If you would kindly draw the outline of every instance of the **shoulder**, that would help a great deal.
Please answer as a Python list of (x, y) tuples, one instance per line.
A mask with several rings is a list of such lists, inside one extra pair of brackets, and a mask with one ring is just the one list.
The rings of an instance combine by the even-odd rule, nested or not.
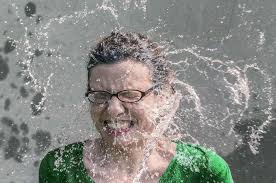
[(57, 158), (60, 157), (66, 158), (68, 156), (75, 154), (82, 153), (83, 142), (77, 142), (75, 143), (69, 144), (52, 150), (47, 153), (43, 159), (53, 157)]
[(225, 183), (233, 183), (233, 181), (230, 169), (226, 161), (220, 156), (214, 152), (210, 150), (206, 150), (206, 154), (205, 154), (207, 161), (207, 169), (205, 175), (207, 177), (214, 177), (215, 180), (218, 181)]
[(77, 142), (75, 143), (69, 144), (55, 149), (50, 151), (45, 155), (40, 164), (40, 169), (46, 166), (49, 168), (62, 170), (61, 169), (66, 167), (63, 166), (67, 166), (68, 162), (69, 162), (72, 164), (77, 163), (79, 158), (81, 157), (83, 149), (83, 142)]
[(57, 148), (53, 150), (52, 150), (45, 155), (40, 164), (39, 171), (39, 183), (60, 182), (64, 182), (70, 173), (74, 172), (75, 169), (81, 166), (80, 165), (82, 156), (83, 143), (82, 142), (79, 142), (71, 144), (61, 147)]
[(227, 165), (227, 164), (223, 158), (213, 151), (196, 144), (191, 144), (179, 142), (177, 142), (176, 153), (176, 158), (181, 159), (181, 158), (184, 159), (192, 160), (197, 162), (201, 162), (201, 164), (205, 164), (205, 166), (207, 165), (209, 169), (214, 169), (219, 166), (216, 165)]
[(176, 157), (177, 161), (187, 168), (194, 172), (200, 172), (200, 174), (208, 179), (213, 179), (208, 181), (212, 182), (212, 180), (219, 181), (225, 183), (233, 183), (232, 178), (230, 170), (228, 165), (224, 159), (212, 150), (199, 146), (199, 145), (177, 142), (177, 146)]
[(197, 145), (193, 144), (183, 143), (178, 141), (177, 143), (176, 150), (175, 158), (180, 165), (184, 168), (186, 169), (190, 169), (193, 172), (197, 172), (204, 167), (205, 167), (207, 160), (205, 154), (206, 154), (204, 149), (201, 147)]

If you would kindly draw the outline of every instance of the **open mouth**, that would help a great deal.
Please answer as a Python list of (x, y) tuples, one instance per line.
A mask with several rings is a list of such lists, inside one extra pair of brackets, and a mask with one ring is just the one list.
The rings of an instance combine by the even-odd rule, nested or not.
[(110, 135), (115, 136), (125, 135), (129, 132), (130, 132), (133, 127), (134, 127), (135, 123), (135, 121), (133, 120), (118, 120), (116, 121), (106, 120), (104, 121), (104, 125), (106, 129), (106, 130)]

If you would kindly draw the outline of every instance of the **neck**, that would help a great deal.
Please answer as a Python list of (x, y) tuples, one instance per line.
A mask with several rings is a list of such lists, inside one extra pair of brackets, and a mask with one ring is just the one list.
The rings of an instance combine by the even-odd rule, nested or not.
[(105, 150), (104, 152), (106, 158), (107, 156), (109, 160), (118, 165), (120, 169), (127, 169), (128, 173), (129, 172), (137, 171), (138, 170), (141, 163), (145, 157), (145, 148), (147, 148), (146, 141), (142, 143), (141, 143), (138, 145), (123, 147), (118, 146), (114, 145), (107, 144), (103, 142), (101, 143), (102, 147), (103, 148), (100, 148)]

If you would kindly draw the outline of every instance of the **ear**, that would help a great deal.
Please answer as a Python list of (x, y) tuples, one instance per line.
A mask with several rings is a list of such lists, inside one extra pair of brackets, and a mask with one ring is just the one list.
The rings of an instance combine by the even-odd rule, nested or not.
[(179, 92), (175, 91), (173, 93), (171, 88), (169, 88), (165, 91), (157, 97), (159, 97), (158, 102), (158, 107), (160, 110), (160, 116), (173, 115), (175, 114), (179, 106), (182, 96)]
[(173, 95), (172, 93), (170, 98), (166, 98), (166, 100), (161, 107), (160, 105), (158, 112), (159, 110), (158, 116), (159, 120), (153, 133), (155, 133), (157, 136), (163, 134), (167, 128), (168, 128), (169, 124), (173, 122), (173, 118), (179, 106), (180, 101), (182, 96), (177, 92), (176, 91)]

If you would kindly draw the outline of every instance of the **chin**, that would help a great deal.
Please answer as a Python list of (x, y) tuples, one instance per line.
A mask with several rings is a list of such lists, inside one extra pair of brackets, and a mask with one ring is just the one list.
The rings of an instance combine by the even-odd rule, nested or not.
[(103, 140), (111, 147), (114, 147), (119, 149), (132, 148), (141, 146), (143, 141), (140, 139), (135, 138), (128, 135), (110, 136), (106, 134), (107, 135), (102, 136)]

